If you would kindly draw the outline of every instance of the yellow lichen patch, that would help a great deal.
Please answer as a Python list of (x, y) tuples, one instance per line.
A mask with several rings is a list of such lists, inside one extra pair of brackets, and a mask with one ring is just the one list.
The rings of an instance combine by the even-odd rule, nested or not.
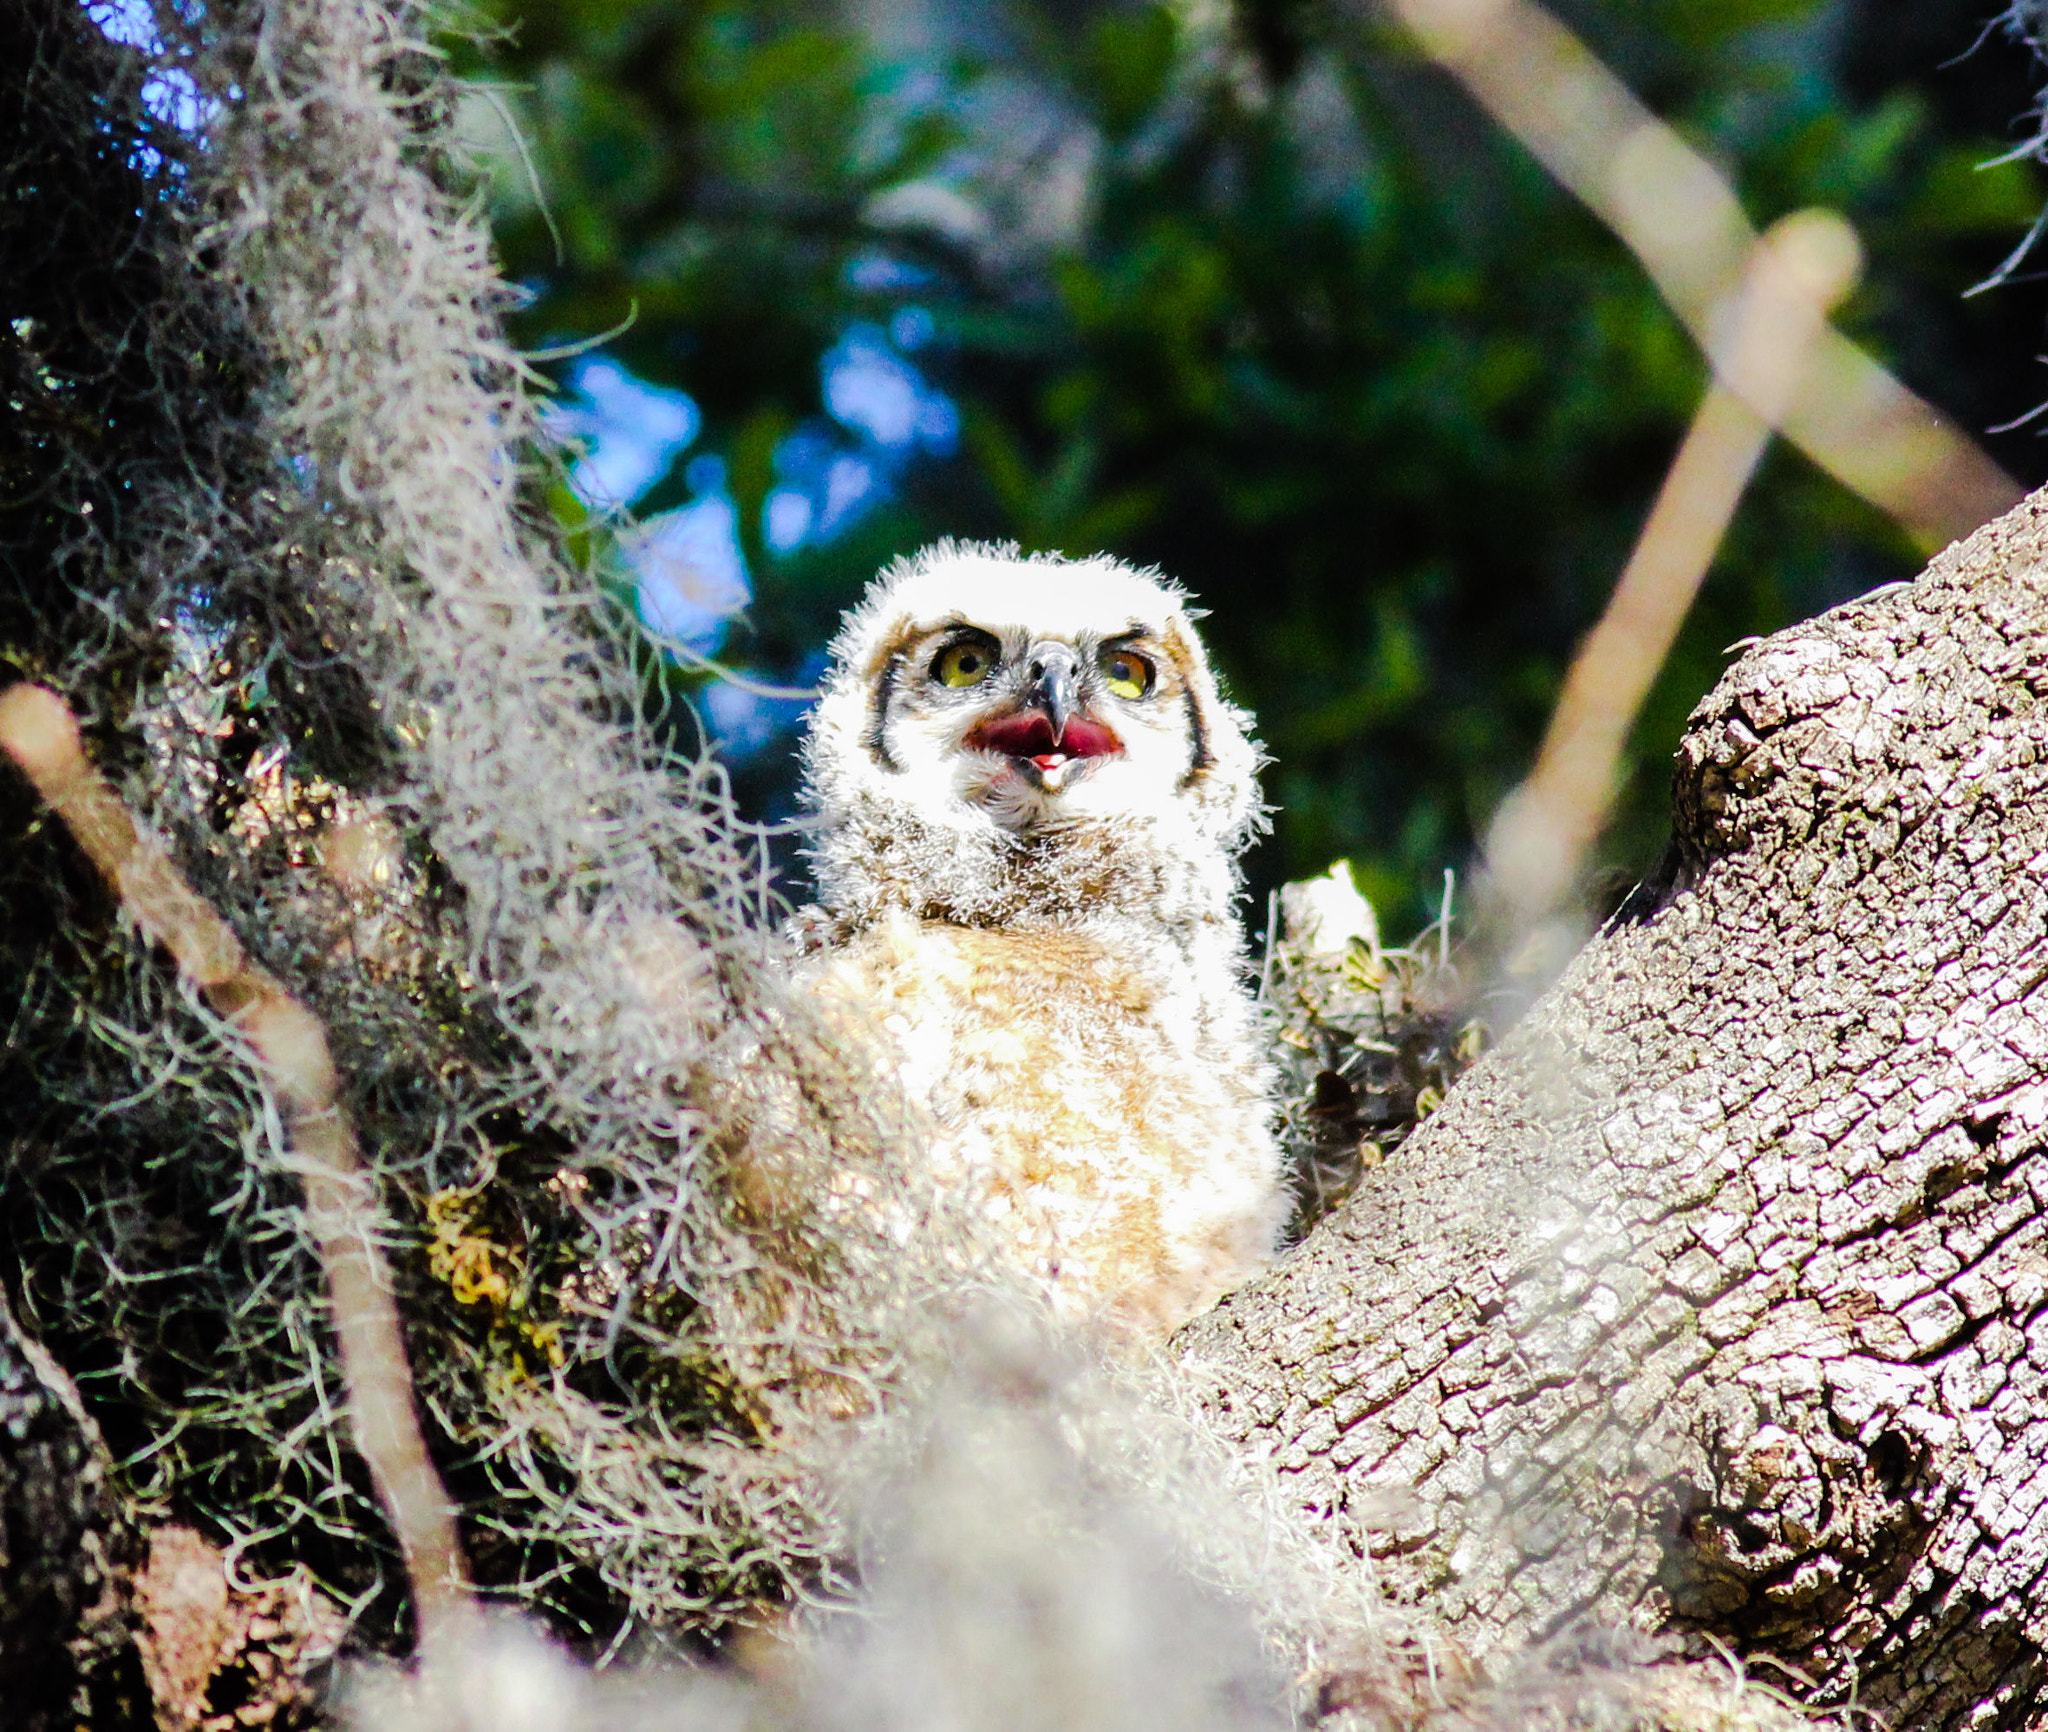
[(451, 1188), (435, 1192), (426, 1199), (428, 1269), (463, 1307), (487, 1307), (492, 1337), (503, 1341), (515, 1363), (522, 1363), (528, 1350), (538, 1354), (551, 1367), (560, 1368), (565, 1362), (557, 1324), (534, 1318), (529, 1311), (525, 1265), (520, 1253), (490, 1237), (481, 1218), (484, 1213), (482, 1188)]

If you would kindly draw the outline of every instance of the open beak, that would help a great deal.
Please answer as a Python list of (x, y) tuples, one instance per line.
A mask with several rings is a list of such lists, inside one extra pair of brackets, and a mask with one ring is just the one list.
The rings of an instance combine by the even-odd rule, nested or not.
[(1030, 770), (1049, 792), (1058, 792), (1070, 775), (1087, 760), (1121, 752), (1121, 742), (1110, 728), (1082, 713), (1079, 698), (1080, 662), (1070, 646), (1055, 642), (1034, 645), (1028, 659), (1029, 682), (1014, 713), (980, 725), (967, 742), (978, 748), (1003, 753)]

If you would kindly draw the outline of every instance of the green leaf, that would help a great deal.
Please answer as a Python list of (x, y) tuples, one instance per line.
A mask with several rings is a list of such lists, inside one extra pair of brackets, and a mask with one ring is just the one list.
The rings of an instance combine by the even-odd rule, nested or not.
[(1084, 65), (1099, 124), (1111, 140), (1125, 138), (1149, 116), (1162, 97), (1174, 66), (1178, 33), (1173, 13), (1164, 5), (1153, 4), (1130, 11), (1106, 10), (1090, 24)]

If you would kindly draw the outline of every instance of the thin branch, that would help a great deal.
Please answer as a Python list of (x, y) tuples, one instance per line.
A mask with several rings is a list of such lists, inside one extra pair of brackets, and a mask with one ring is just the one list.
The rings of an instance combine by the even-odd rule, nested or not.
[(1532, 775), (1501, 804), (1485, 845), (1491, 889), (1517, 935), (1558, 909), (1574, 889), (1585, 856), (1606, 820), (1628, 731), (1683, 623), (1777, 421), (1796, 399), (1830, 310), (1854, 283), (1860, 255), (1852, 230), (1832, 213), (1810, 210), (1783, 219), (1759, 240), (1752, 254), (1730, 339), (1715, 350), (1715, 376), (1604, 613), (1571, 666)]
[[(1579, 40), (1532, 0), (1393, 0), (1394, 9), (1429, 53), (1464, 83), (1473, 96), (1630, 247), (1674, 311), (1710, 354), (1728, 299), (1737, 292), (1757, 238), (1731, 186), (1709, 162), (1648, 110)], [(1780, 418), (1753, 401), (1749, 405), (1829, 473), (1897, 519), (1930, 552), (1969, 532), (2016, 504), (2023, 493), (1965, 434), (1841, 334), (1823, 324), (1802, 384)]]
[(216, 1013), (235, 1026), (257, 1057), (265, 1082), (280, 1106), (304, 1187), (306, 1218), (328, 1285), (356, 1444), (369, 1468), (411, 1579), (423, 1650), (440, 1647), (471, 1614), (467, 1569), (451, 1504), (425, 1447), (389, 1271), (375, 1237), (382, 1215), (373, 1177), (362, 1163), (321, 1022), (246, 954), (228, 923), (184, 881), (162, 844), (144, 831), (86, 757), (76, 720), (62, 698), (24, 682), (0, 693), (0, 744), (98, 868), (143, 933), (164, 947)]

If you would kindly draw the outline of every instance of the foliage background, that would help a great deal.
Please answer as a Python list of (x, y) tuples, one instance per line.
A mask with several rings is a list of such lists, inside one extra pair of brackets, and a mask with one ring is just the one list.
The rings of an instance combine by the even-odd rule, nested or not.
[[(450, 47), (481, 88), (461, 118), (486, 173), (498, 246), (531, 297), (514, 324), (559, 383), (558, 427), (583, 456), (553, 504), (674, 649), (651, 695), (683, 740), (712, 735), (757, 817), (788, 818), (798, 697), (751, 691), (704, 670), (707, 654), (775, 689), (805, 686), (838, 614), (883, 561), (947, 533), (1159, 563), (1212, 609), (1211, 644), (1271, 749), (1275, 831), (1253, 862), (1255, 891), (1348, 854), (1394, 925), (1422, 920), (1499, 797), (1526, 769), (1574, 644), (1599, 611), (1705, 383), (1703, 362), (1625, 252), (1370, 7), (1313, 0), (1006, 0), (479, 0), (478, 34)], [(2015, 285), (1964, 298), (2018, 243), (2044, 201), (2038, 165), (2014, 150), (2032, 94), (2028, 53), (1969, 0), (1572, 0), (1556, 9), (1656, 109), (1727, 169), (1759, 225), (1809, 202), (1842, 209), (1863, 234), (1870, 265), (1842, 323), (1973, 432), (2020, 418), (2041, 399), (2039, 296)], [(1606, 864), (1619, 880), (1645, 870), (1662, 842), (1670, 747), (1731, 645), (1918, 568), (1898, 531), (1792, 453), (1773, 450), (1636, 730)], [(1986, 440), (2019, 480), (2048, 478), (2048, 452), (2025, 426)]]

